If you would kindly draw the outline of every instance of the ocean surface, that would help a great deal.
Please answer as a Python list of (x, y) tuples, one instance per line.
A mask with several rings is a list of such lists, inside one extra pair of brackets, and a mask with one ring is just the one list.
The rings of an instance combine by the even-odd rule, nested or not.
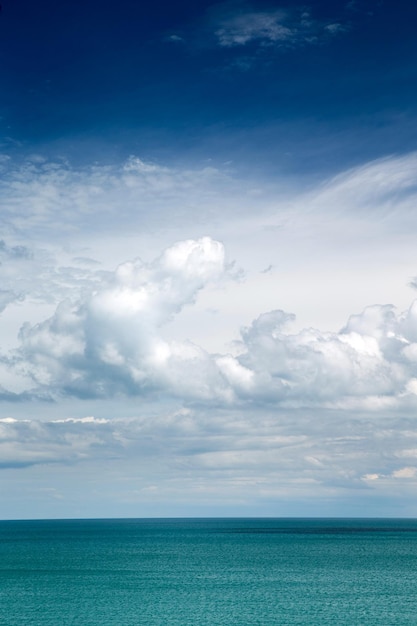
[(417, 520), (329, 519), (131, 519), (119, 520), (0, 521), (0, 624), (10, 626), (48, 625), (55, 626), (196, 626), (245, 625), (374, 626), (417, 625)]

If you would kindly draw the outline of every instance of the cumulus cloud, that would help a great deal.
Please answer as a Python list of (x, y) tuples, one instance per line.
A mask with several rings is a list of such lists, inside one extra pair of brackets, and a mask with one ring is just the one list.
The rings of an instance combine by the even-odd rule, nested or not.
[(351, 316), (344, 328), (338, 333), (324, 332), (309, 328), (293, 334), (284, 329), (295, 317), (280, 311), (273, 311), (262, 315), (247, 328), (242, 330), (241, 355), (217, 358), (217, 363), (238, 397), (250, 401), (302, 406), (366, 407), (370, 409), (388, 408), (407, 401), (415, 405), (417, 349), (417, 301), (406, 312), (398, 314), (392, 306), (373, 305), (367, 308), (360, 314)]
[[(152, 263), (146, 264), (138, 260), (121, 264), (112, 275), (106, 276), (101, 285), (78, 301), (63, 300), (52, 317), (37, 325), (24, 324), (20, 333), (22, 343), (17, 360), (22, 370), (42, 386), (81, 396), (107, 396), (122, 391), (126, 393), (138, 393), (166, 387), (166, 391), (184, 387), (183, 376), (188, 381), (186, 386), (195, 387), (195, 395), (204, 394), (211, 375), (216, 376), (209, 358), (202, 349), (190, 343), (164, 342), (159, 330), (187, 305), (193, 303), (198, 293), (206, 284), (219, 279), (227, 272), (223, 245), (206, 237), (199, 240), (182, 241), (169, 248)], [(197, 375), (196, 365), (202, 368)]]
[(296, 316), (280, 310), (264, 313), (243, 329), (234, 354), (214, 354), (189, 341), (168, 340), (164, 338), (164, 327), (188, 305), (194, 303), (199, 292), (211, 283), (221, 280), (228, 272), (223, 244), (206, 237), (199, 240), (181, 241), (167, 249), (154, 261), (147, 264), (138, 259), (121, 264), (113, 273), (104, 274), (101, 281), (75, 301), (62, 300), (52, 317), (33, 325), (26, 323), (20, 331), (20, 346), (11, 362), (26, 376), (30, 376), (42, 392), (82, 397), (112, 397), (116, 395), (164, 395), (178, 397), (185, 401), (201, 401), (230, 406), (260, 405), (354, 408), (386, 409), (415, 404), (417, 392), (417, 300), (405, 313), (398, 313), (392, 305), (371, 305), (359, 314), (352, 315), (340, 332), (325, 332), (310, 327), (292, 334), (291, 328)]

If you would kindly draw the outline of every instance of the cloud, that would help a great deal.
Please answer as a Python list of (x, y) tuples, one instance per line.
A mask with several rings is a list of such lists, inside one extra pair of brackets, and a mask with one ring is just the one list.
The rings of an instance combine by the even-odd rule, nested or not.
[(184, 43), (184, 38), (176, 34), (170, 34), (166, 39), (167, 41), (177, 43)]
[(391, 217), (397, 218), (400, 214), (403, 219), (399, 222), (399, 226), (412, 219), (417, 193), (417, 152), (412, 152), (405, 155), (393, 155), (375, 160), (350, 169), (341, 173), (322, 184), (315, 192), (316, 196), (313, 200), (313, 209), (323, 206), (332, 207), (338, 216), (347, 210), (358, 214), (363, 213), (364, 218), (369, 218), (371, 210), (378, 214), (379, 219), (387, 220)]
[(117, 507), (126, 502), (145, 503), (150, 497), (177, 503), (192, 496), (199, 503), (212, 504), (222, 502), (256, 504), (302, 499), (306, 501), (330, 497), (338, 502), (350, 497), (361, 498), (370, 506), (374, 497), (389, 496), (394, 500), (413, 493), (416, 479), (415, 456), (409, 450), (417, 448), (417, 435), (411, 419), (399, 418), (371, 419), (347, 412), (336, 414), (332, 411), (240, 411), (221, 410), (209, 413), (203, 409), (181, 409), (127, 419), (115, 416), (111, 419), (93, 417), (41, 420), (0, 418), (0, 471), (20, 469), (19, 484), (24, 484), (25, 468), (29, 468), (32, 482), (33, 474), (47, 478), (40, 483), (53, 490), (57, 478), (65, 497), (65, 468), (78, 473), (80, 480), (77, 490), (95, 501), (103, 490)]
[(287, 42), (293, 38), (294, 34), (292, 30), (282, 24), (286, 16), (285, 12), (275, 12), (271, 13), (259, 12), (250, 12), (224, 19), (216, 33), (220, 46), (233, 46), (244, 45), (254, 40), (259, 40), (263, 42), (275, 43), (280, 42)]
[(415, 478), (417, 474), (417, 468), (415, 467), (404, 467), (402, 468), (394, 471), (392, 475), (395, 478)]
[[(153, 250), (153, 239), (161, 236), (164, 245), (176, 239), (175, 231), (190, 231), (191, 238), (201, 236), (202, 224), (210, 216), (232, 214), (236, 206), (243, 206), (242, 198), (245, 194), (245, 185), (226, 172), (212, 167), (189, 169), (168, 167), (144, 161), (133, 156), (118, 164), (76, 167), (65, 161), (51, 161), (35, 155), (20, 161), (9, 158), (3, 158), (5, 172), (0, 181), (0, 194), (2, 206), (2, 230), (4, 237), (0, 242), (0, 312), (12, 305), (24, 302), (56, 304), (70, 294), (74, 300), (104, 278), (106, 265), (111, 268), (124, 257), (112, 250), (119, 245), (123, 250), (134, 235), (136, 244)], [(94, 257), (98, 246), (103, 248), (100, 264)], [(32, 307), (31, 315), (37, 316)]]
[(0, 290), (0, 313), (5, 310), (8, 305), (16, 302), (20, 302), (24, 300), (26, 290), (25, 281), (22, 277), (22, 271), (24, 271), (32, 264), (33, 256), (30, 250), (25, 246), (9, 246), (4, 240), (0, 240), (0, 272), (2, 288)]
[(46, 422), (41, 422), (37, 420), (17, 420), (10, 418), (2, 418), (0, 422), (0, 468), (5, 469), (49, 464), (78, 462), (92, 455), (97, 459), (104, 454), (108, 456), (114, 456), (117, 448), (117, 428), (107, 426), (106, 420), (87, 418), (79, 420), (58, 420)]
[[(34, 156), (19, 162), (12, 159), (5, 161), (6, 172), (0, 181), (0, 196), (2, 200), (2, 222), (4, 235), (8, 240), (43, 241), (53, 233), (53, 238), (60, 241), (76, 237), (109, 232), (129, 233), (134, 228), (140, 229), (160, 227), (163, 219), (169, 216), (166, 227), (187, 223), (189, 211), (193, 211), (195, 222), (203, 221), (204, 208), (211, 215), (213, 205), (221, 198), (232, 198), (236, 192), (242, 197), (242, 185), (226, 172), (209, 166), (190, 168), (169, 167), (145, 161), (134, 156), (118, 164), (96, 164), (77, 168), (66, 161), (53, 161)], [(15, 246), (8, 251), (17, 254), (24, 251), (24, 247)]]
[[(260, 194), (259, 183), (232, 173), (227, 167), (178, 168), (165, 166), (132, 157), (119, 164), (76, 167), (66, 162), (27, 159), (22, 163), (6, 160), (7, 174), (0, 180), (0, 196), (2, 200), (2, 221), (4, 240), (0, 248), (1, 271), (20, 263), (27, 265), (25, 271), (19, 271), (19, 278), (26, 274), (29, 265), (36, 265), (55, 266), (57, 262), (51, 258), (54, 246), (67, 245), (69, 239), (73, 242), (94, 242), (101, 237), (149, 234), (178, 231), (203, 230), (218, 229), (220, 224), (230, 229), (233, 221), (234, 230), (264, 226), (268, 218), (277, 221), (266, 227), (287, 228), (299, 217), (298, 227), (314, 228), (314, 222), (323, 228), (322, 217), (329, 221), (359, 217), (362, 224), (371, 219), (376, 228), (382, 228), (390, 217), (396, 220), (395, 229), (414, 224), (417, 174), (417, 157), (415, 152), (400, 156), (395, 155), (367, 163), (343, 172), (308, 191), (291, 190), (285, 181), (263, 182)], [(76, 252), (76, 256), (85, 256), (85, 250)], [(376, 212), (381, 219), (375, 224), (374, 216)]]
[(24, 294), (8, 289), (0, 289), (0, 313), (6, 309), (9, 304), (21, 301), (24, 299)]
[(195, 395), (204, 395), (213, 368), (210, 360), (203, 350), (190, 343), (164, 341), (159, 330), (186, 306), (194, 302), (199, 291), (210, 282), (221, 279), (228, 271), (222, 244), (206, 237), (196, 241), (190, 240), (180, 242), (169, 248), (154, 262), (147, 264), (138, 259), (121, 264), (114, 273), (105, 276), (101, 284), (78, 301), (63, 300), (52, 317), (36, 325), (25, 324), (20, 331), (21, 346), (18, 352), (17, 362), (23, 372), (44, 388), (81, 396), (108, 396), (120, 392), (136, 394), (162, 389), (179, 393), (184, 386), (183, 377), (187, 381), (186, 386), (194, 388)]
[[(382, 159), (345, 172), (309, 192), (293, 196), (291, 206), (273, 205), (273, 218), (284, 223), (266, 252), (278, 254), (257, 266), (278, 268), (244, 282), (233, 312), (253, 306), (233, 347), (209, 348), (203, 337), (220, 333), (225, 311), (217, 305), (220, 292), (209, 292), (234, 273), (226, 261), (224, 245), (209, 238), (187, 239), (169, 247), (157, 260), (145, 262), (137, 260), (122, 262), (115, 271), (98, 269), (95, 260), (69, 254), (68, 264), (59, 265), (54, 251), (20, 245), (15, 238), (0, 245), (2, 289), (0, 303), (15, 313), (24, 298), (48, 303), (48, 312), (38, 309), (35, 317), (22, 306), (19, 314), (33, 321), (22, 326), (16, 351), (2, 357), (2, 367), (32, 380), (34, 390), (25, 383), (26, 394), (48, 397), (175, 397), (188, 404), (200, 402), (218, 406), (247, 406), (364, 408), (389, 412), (400, 406), (413, 411), (417, 387), (416, 356), (416, 304), (401, 314), (393, 306), (373, 305), (351, 317), (340, 332), (298, 325), (298, 331), (290, 331), (297, 323), (293, 315), (278, 309), (286, 291), (280, 283), (291, 270), (301, 251), (303, 272), (317, 259), (307, 247), (312, 240), (319, 258), (323, 241), (330, 240), (327, 250), (349, 236), (348, 261), (353, 264), (362, 236), (369, 260), (369, 233), (379, 228), (381, 233), (412, 232), (417, 174), (417, 157), (413, 154)], [(149, 198), (172, 186), (196, 193), (200, 179), (184, 171), (175, 183), (175, 171), (133, 158), (117, 167), (97, 169), (113, 192), (134, 188), (138, 202), (146, 185), (154, 186)], [(267, 237), (273, 230), (265, 228), (262, 207), (251, 219), (230, 222), (229, 241), (238, 241), (244, 262), (248, 265), (259, 235)], [(173, 323), (186, 318), (200, 296), (209, 294), (203, 306), (219, 309), (217, 317), (198, 317), (200, 340), (191, 341), (186, 321), (180, 333)], [(63, 166), (56, 169), (49, 166), (44, 171), (68, 182), (77, 178), (88, 188), (94, 179), (94, 168), (76, 171)], [(326, 313), (343, 294), (348, 302), (358, 286), (342, 284), (337, 266), (334, 271), (338, 292), (330, 297), (323, 286), (323, 309)], [(302, 291), (302, 305), (307, 311), (317, 297), (316, 290), (305, 282), (291, 287)], [(257, 290), (260, 281), (264, 281), (274, 307), (263, 308)], [(98, 208), (88, 200), (77, 209), (97, 221)], [(121, 195), (110, 209), (116, 221), (118, 208), (123, 216), (125, 196)], [(41, 189), (43, 162), (36, 161), (33, 175)], [(235, 323), (227, 340), (235, 339), (240, 327)], [(378, 208), (385, 218), (375, 223), (374, 217)], [(381, 250), (385, 259), (388, 247), (381, 244)], [(230, 289), (229, 303), (237, 292)], [(209, 186), (217, 184), (217, 172)], [(260, 239), (258, 249), (264, 248), (264, 239)], [(111, 221), (102, 227), (111, 231)], [(33, 187), (30, 181), (24, 195)]]
[(376, 408), (385, 401), (388, 407), (393, 400), (408, 394), (417, 371), (411, 360), (414, 353), (415, 327), (417, 320), (417, 305), (415, 302), (406, 314), (395, 315), (393, 307), (376, 305), (368, 307), (361, 314), (352, 316), (343, 330), (337, 333), (323, 332), (310, 328), (294, 334), (285, 331), (285, 326), (295, 318), (281, 311), (275, 311), (262, 315), (242, 332), (242, 354), (234, 358), (235, 362), (251, 374), (250, 385), (241, 389), (240, 394), (268, 402), (312, 406), (349, 406), (355, 404), (371, 407), (374, 401)]
[(61, 394), (78, 397), (151, 396), (176, 397), (187, 403), (195, 401), (230, 406), (254, 406), (359, 408), (392, 410), (399, 406), (415, 408), (417, 391), (417, 300), (403, 313), (398, 313), (392, 305), (371, 305), (359, 314), (353, 314), (340, 332), (328, 332), (308, 327), (294, 334), (289, 331), (296, 317), (279, 309), (264, 313), (241, 331), (241, 340), (235, 344), (235, 353), (210, 353), (191, 341), (164, 338), (164, 327), (187, 306), (194, 303), (199, 292), (211, 283), (220, 281), (230, 273), (222, 244), (207, 237), (198, 240), (181, 241), (168, 248), (156, 260), (147, 264), (138, 259), (122, 263), (114, 272), (103, 275), (101, 281), (75, 301), (67, 299), (60, 302), (53, 316), (37, 324), (26, 323), (20, 330), (20, 346), (10, 362), (23, 374), (32, 378), (40, 393), (57, 397)]
[(338, 22), (322, 22), (313, 19), (308, 10), (281, 9), (277, 10), (255, 10), (243, 5), (239, 7), (227, 3), (217, 8), (215, 12), (212, 11), (212, 20), (215, 25), (215, 35), (220, 46), (225, 47), (240, 47), (255, 44), (262, 47), (291, 47), (316, 43), (346, 30), (346, 26)]
[(101, 265), (94, 260), (82, 259), (71, 259), (71, 265), (60, 265), (56, 255), (56, 250), (47, 250), (42, 247), (30, 247), (18, 245), (10, 245), (2, 240), (0, 244), (0, 279), (2, 288), (0, 290), (0, 313), (4, 311), (9, 305), (22, 303), (28, 298), (31, 302), (55, 304), (63, 299), (70, 292), (74, 294), (81, 293), (87, 289), (91, 290), (95, 284), (103, 279), (105, 272), (97, 267)]
[(8, 246), (4, 240), (0, 240), (0, 257), (3, 263), (6, 258), (21, 260), (20, 259), (30, 260), (33, 258), (33, 254), (31, 250), (25, 246), (18, 245), (16, 246)]

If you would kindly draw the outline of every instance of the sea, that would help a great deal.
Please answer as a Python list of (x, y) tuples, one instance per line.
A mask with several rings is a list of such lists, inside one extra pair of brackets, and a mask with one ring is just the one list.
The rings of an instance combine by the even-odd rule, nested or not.
[(6, 626), (247, 626), (251, 625), (366, 626), (417, 626), (417, 520), (403, 519), (129, 519), (0, 521), (0, 624)]

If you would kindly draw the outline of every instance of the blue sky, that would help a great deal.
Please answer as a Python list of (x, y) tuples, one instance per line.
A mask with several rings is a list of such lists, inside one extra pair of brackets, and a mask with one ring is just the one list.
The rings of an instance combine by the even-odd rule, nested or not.
[[(244, 167), (256, 157), (260, 171), (269, 174), (325, 171), (380, 156), (382, 144), (386, 153), (413, 149), (415, 138), (415, 111), (414, 96), (415, 60), (414, 25), (417, 9), (410, 2), (315, 2), (310, 6), (270, 2), (250, 4), (235, 2), (146, 3), (124, 2), (116, 9), (113, 2), (87, 2), (81, 9), (66, 1), (58, 3), (6, 2), (2, 16), (2, 133), (31, 150), (34, 146), (55, 155), (70, 151), (73, 161), (140, 152), (145, 157), (187, 162), (196, 159), (232, 160)], [(253, 30), (238, 38), (250, 22)], [(281, 23), (283, 33), (274, 32)]]
[(0, 17), (0, 217), (1, 221), (0, 262), (0, 485), (2, 518), (186, 515), (417, 515), (413, 496), (417, 480), (417, 326), (415, 237), (417, 230), (416, 73), (415, 8), (410, 2), (231, 2), (121, 3), (15, 2), (4, 0)]

